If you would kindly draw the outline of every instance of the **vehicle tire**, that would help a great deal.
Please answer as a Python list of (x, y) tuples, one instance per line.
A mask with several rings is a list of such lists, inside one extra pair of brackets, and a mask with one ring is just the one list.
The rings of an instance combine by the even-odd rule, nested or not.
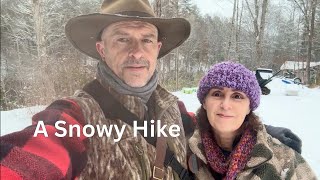
[(266, 87), (262, 87), (261, 90), (263, 95), (269, 95), (271, 91), (270, 89)]
[(294, 84), (302, 84), (302, 82), (300, 78), (294, 78)]

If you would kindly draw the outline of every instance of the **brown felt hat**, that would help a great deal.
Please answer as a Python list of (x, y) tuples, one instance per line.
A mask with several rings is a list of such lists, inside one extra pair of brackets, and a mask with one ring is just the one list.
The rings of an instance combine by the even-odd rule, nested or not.
[(186, 19), (180, 18), (173, 18), (169, 19), (161, 18), (157, 18), (154, 13), (148, 0), (104, 0), (101, 6), (101, 12), (92, 14), (78, 16), (69, 20), (66, 25), (65, 32), (67, 37), (74, 47), (87, 55), (96, 59), (100, 59), (100, 56), (96, 49), (96, 43), (100, 38), (99, 36), (104, 28), (113, 23), (123, 21), (140, 21), (147, 22), (154, 25), (158, 28), (159, 40), (163, 43), (159, 53), (158, 58), (160, 58), (169, 53), (170, 51), (179, 46), (190, 36), (190, 23)]

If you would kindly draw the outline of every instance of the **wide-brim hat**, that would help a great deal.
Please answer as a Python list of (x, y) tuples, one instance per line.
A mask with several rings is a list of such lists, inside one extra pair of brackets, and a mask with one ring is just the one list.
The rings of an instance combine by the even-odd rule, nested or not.
[(152, 9), (148, 0), (104, 0), (101, 7), (101, 12), (92, 14), (78, 16), (69, 20), (65, 27), (66, 36), (75, 48), (93, 58), (100, 59), (100, 56), (96, 49), (96, 43), (100, 38), (101, 33), (103, 29), (113, 23), (123, 21), (143, 21), (155, 25), (158, 30), (158, 39), (163, 43), (159, 53), (158, 58), (160, 58), (169, 53), (170, 51), (179, 46), (190, 36), (190, 24), (185, 18), (173, 18), (169, 19), (156, 17)]

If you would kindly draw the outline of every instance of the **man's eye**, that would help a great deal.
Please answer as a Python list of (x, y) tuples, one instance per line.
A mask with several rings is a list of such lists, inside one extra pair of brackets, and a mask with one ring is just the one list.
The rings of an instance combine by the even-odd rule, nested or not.
[(129, 39), (127, 38), (118, 38), (117, 41), (122, 42), (129, 42)]
[(148, 39), (143, 39), (142, 41), (145, 43), (152, 43), (152, 40)]

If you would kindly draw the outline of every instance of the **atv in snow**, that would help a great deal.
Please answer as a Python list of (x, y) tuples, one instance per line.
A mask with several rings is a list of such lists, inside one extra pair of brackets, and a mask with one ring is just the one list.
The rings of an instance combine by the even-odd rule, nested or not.
[(255, 73), (257, 79), (263, 95), (267, 95), (270, 94), (271, 90), (267, 87), (265, 86), (272, 81), (272, 78), (278, 74), (279, 74), (280, 71), (279, 71), (274, 74), (273, 75), (273, 70), (271, 69), (258, 68)]
[(298, 77), (292, 72), (288, 71), (287, 73), (286, 71), (284, 75), (285, 79), (292, 81), (294, 84), (302, 84), (302, 80)]

